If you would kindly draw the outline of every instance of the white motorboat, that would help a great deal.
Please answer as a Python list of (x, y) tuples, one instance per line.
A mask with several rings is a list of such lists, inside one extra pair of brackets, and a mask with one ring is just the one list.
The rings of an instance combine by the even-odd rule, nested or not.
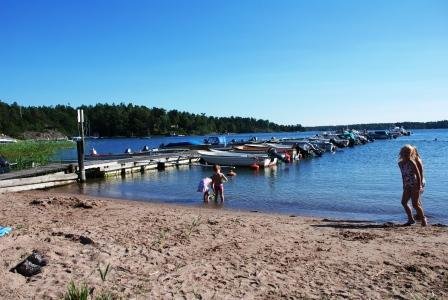
[(242, 153), (225, 151), (215, 150), (213, 149), (209, 151), (203, 150), (197, 151), (202, 159), (206, 162), (210, 164), (216, 164), (224, 166), (231, 166), (266, 167), (277, 164), (277, 158), (272, 158), (265, 154), (258, 154)]
[(17, 140), (8, 136), (1, 134), (0, 135), (0, 144), (15, 143), (17, 143)]

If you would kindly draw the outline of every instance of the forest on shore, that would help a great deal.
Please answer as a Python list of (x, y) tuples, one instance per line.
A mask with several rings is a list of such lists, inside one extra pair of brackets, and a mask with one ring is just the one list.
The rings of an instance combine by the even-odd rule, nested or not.
[[(323, 130), (328, 131), (348, 128), (353, 129), (366, 129), (370, 130), (381, 129), (388, 129), (392, 126), (402, 126), (407, 129), (425, 129), (448, 128), (448, 120), (429, 122), (407, 122), (387, 123), (353, 124), (330, 126), (303, 127), (302, 125), (280, 125), (266, 120), (244, 117), (216, 117), (177, 111), (160, 108), (119, 103), (121, 104), (100, 104), (79, 107), (84, 110), (86, 135), (102, 137), (140, 137), (154, 135), (160, 135), (181, 134), (185, 135), (219, 133), (291, 132), (310, 130)], [(58, 131), (68, 136), (78, 136), (77, 116), (76, 109), (70, 106), (61, 105), (51, 106), (22, 106), (16, 103), (8, 104), (0, 100), (0, 133), (19, 138), (24, 137), (24, 133), (31, 132)]]
[(384, 123), (376, 123), (360, 124), (338, 125), (318, 126), (310, 127), (306, 127), (305, 130), (327, 131), (331, 131), (344, 129), (348, 128), (358, 130), (382, 130), (382, 129), (386, 130), (392, 127), (396, 126), (403, 127), (406, 129), (448, 129), (448, 120), (444, 120), (442, 121), (420, 122), (406, 122)]
[[(154, 135), (182, 134), (186, 135), (216, 133), (270, 132), (277, 132), (282, 131), (286, 132), (303, 131), (304, 129), (300, 124), (294, 125), (280, 125), (266, 120), (244, 117), (216, 117), (173, 110), (168, 111), (162, 108), (141, 106), (121, 103), (122, 104), (100, 104), (79, 107), (84, 110), (86, 135), (105, 137), (123, 136), (128, 137), (140, 137)], [(0, 133), (15, 137), (22, 137), (24, 132), (31, 131), (40, 132), (50, 130), (57, 130), (69, 136), (78, 136), (77, 112), (75, 108), (63, 105), (49, 106), (21, 106), (15, 102), (10, 105), (0, 100)]]

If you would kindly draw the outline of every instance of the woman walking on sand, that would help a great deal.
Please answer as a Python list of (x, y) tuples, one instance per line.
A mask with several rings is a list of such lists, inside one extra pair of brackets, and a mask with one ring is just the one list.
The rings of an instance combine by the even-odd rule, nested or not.
[(408, 226), (415, 223), (415, 220), (412, 214), (412, 211), (408, 204), (410, 198), (412, 200), (412, 204), (416, 211), (418, 216), (421, 221), (422, 226), (427, 226), (427, 221), (424, 215), (423, 209), (421, 205), (420, 199), (420, 193), (423, 189), (423, 185), (421, 173), (419, 169), (415, 160), (414, 149), (411, 145), (406, 145), (401, 148), (399, 155), (399, 160), (398, 164), (402, 175), (403, 185), (402, 204), (406, 212), (408, 218), (408, 222), (404, 224)]

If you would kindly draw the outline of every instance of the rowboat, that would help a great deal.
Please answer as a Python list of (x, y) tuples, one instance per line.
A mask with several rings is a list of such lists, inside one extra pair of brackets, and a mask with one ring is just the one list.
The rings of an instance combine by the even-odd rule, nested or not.
[(259, 154), (241, 153), (225, 151), (215, 150), (213, 149), (209, 151), (201, 150), (197, 151), (200, 156), (203, 160), (209, 164), (216, 164), (224, 166), (244, 166), (251, 167), (255, 166), (262, 167), (266, 167), (277, 164), (277, 158), (271, 158), (266, 154)]

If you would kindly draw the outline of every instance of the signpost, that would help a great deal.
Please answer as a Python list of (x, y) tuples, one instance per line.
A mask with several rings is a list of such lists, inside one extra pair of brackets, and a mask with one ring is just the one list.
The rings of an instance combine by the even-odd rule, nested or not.
[(78, 178), (81, 183), (85, 182), (86, 181), (86, 177), (84, 165), (84, 114), (82, 109), (77, 109), (77, 113), (78, 129), (80, 132), (80, 138), (77, 142), (77, 147), (78, 169)]

